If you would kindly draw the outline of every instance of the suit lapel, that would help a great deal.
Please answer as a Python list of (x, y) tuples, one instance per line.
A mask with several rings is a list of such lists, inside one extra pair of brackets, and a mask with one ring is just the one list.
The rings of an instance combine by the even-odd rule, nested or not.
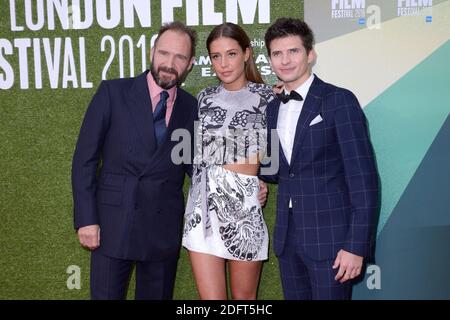
[[(276, 99), (273, 103), (271, 108), (269, 110), (268, 121), (270, 121), (268, 124), (269, 131), (268, 136), (270, 143), (272, 140), (272, 135), (271, 130), (273, 129), (276, 131), (278, 139), (277, 138), (278, 144), (279, 154), (281, 155), (281, 159), (288, 165), (288, 162), (285, 154), (281, 145), (281, 142), (278, 135), (277, 128), (278, 117), (280, 105), (281, 104), (280, 100)], [(272, 148), (271, 153), (273, 149), (273, 146), (270, 148)]]
[(309, 125), (314, 118), (320, 113), (320, 107), (322, 100), (321, 92), (323, 87), (321, 85), (322, 81), (316, 76), (310, 88), (306, 98), (304, 102), (303, 107), (298, 120), (295, 134), (293, 150), (290, 163), (292, 165), (295, 158), (302, 144), (306, 134), (309, 129)]
[(134, 120), (142, 142), (147, 153), (151, 155), (156, 151), (156, 139), (153, 124), (153, 117), (151, 105), (151, 100), (146, 77), (147, 75), (147, 71), (137, 77), (129, 92), (128, 98), (129, 104), (128, 102), (129, 109), (133, 119)]
[(171, 117), (169, 121), (168, 126), (167, 135), (164, 141), (169, 140), (170, 142), (170, 137), (173, 131), (184, 126), (185, 121), (191, 117), (193, 110), (188, 107), (183, 106), (183, 92), (177, 87), (177, 94), (175, 102), (173, 108)]

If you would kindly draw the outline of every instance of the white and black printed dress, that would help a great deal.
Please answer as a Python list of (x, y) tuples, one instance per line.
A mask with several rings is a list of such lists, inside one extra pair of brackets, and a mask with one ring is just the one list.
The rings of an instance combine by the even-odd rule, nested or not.
[(237, 91), (228, 91), (221, 85), (208, 88), (198, 94), (199, 108), (199, 121), (196, 133), (196, 149), (193, 168), (192, 182), (189, 192), (184, 221), (183, 246), (192, 251), (210, 254), (227, 259), (246, 261), (255, 261), (266, 260), (268, 255), (268, 231), (258, 199), (259, 185), (257, 176), (246, 175), (225, 169), (222, 165), (238, 162), (243, 159), (262, 157), (266, 151), (267, 128), (266, 121), (266, 105), (275, 97), (270, 86), (248, 82), (245, 87)]

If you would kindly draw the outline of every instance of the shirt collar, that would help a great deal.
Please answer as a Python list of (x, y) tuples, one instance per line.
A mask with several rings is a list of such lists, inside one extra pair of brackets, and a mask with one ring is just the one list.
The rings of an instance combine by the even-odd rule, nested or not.
[[(309, 89), (311, 86), (315, 76), (313, 75), (315, 74), (311, 73), (310, 77), (302, 84), (293, 91), (295, 91), (300, 94), (303, 98), (305, 100), (308, 93)], [(287, 91), (286, 93), (288, 93)]]

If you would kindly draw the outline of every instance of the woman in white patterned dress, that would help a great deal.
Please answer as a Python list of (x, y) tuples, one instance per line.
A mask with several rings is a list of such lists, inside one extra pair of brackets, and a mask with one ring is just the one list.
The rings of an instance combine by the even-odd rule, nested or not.
[(230, 23), (225, 23), (214, 28), (207, 39), (207, 46), (213, 67), (220, 81), (219, 85), (207, 88), (199, 93), (199, 124), (197, 132), (196, 155), (194, 161), (192, 180), (185, 216), (183, 239), (183, 246), (188, 249), (190, 259), (199, 294), (201, 299), (227, 299), (226, 270), (227, 261), (230, 274), (231, 298), (236, 299), (256, 299), (257, 290), (263, 261), (267, 259), (268, 251), (268, 234), (261, 207), (258, 200), (259, 182), (257, 176), (261, 159), (266, 151), (266, 106), (274, 97), (271, 87), (265, 85), (255, 65), (249, 38), (240, 26)]

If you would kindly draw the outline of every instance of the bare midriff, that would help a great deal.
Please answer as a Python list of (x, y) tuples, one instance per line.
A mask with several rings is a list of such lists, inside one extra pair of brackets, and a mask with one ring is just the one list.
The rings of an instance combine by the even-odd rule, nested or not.
[(260, 162), (257, 156), (249, 158), (239, 160), (239, 162), (234, 163), (230, 163), (223, 165), (224, 169), (238, 173), (255, 176), (258, 174), (259, 166), (260, 168)]

